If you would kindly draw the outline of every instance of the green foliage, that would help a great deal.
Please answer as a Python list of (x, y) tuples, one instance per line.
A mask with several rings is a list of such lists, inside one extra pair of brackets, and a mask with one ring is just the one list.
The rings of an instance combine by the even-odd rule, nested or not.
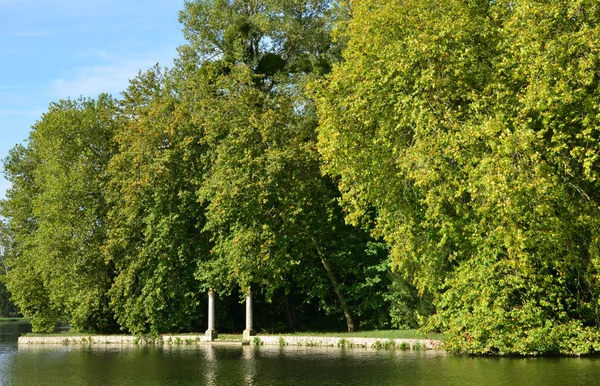
[(225, 66), (243, 63), (251, 68), (256, 74), (264, 76), (272, 81), (274, 76), (281, 71), (284, 81), (291, 74), (298, 75), (312, 73), (322, 74), (324, 69), (330, 68), (329, 62), (337, 59), (340, 49), (332, 43), (331, 31), (340, 14), (338, 4), (331, 0), (233, 0), (194, 0), (185, 2), (184, 10), (180, 11), (180, 21), (183, 25), (183, 33), (189, 44), (180, 49), (184, 57), (197, 56), (200, 62), (211, 61), (222, 62)]
[(111, 280), (111, 269), (105, 263), (101, 248), (105, 238), (106, 203), (104, 197), (107, 179), (106, 166), (114, 150), (112, 138), (116, 122), (114, 100), (102, 94), (97, 101), (84, 99), (76, 101), (65, 100), (51, 104), (49, 110), (32, 129), (27, 148), (17, 145), (5, 162), (5, 172), (12, 185), (2, 206), (2, 216), (6, 218), (11, 241), (6, 258), (8, 287), (24, 316), (31, 320), (35, 331), (50, 331), (59, 317), (66, 317), (77, 328), (110, 329), (111, 319), (107, 305), (106, 292)]
[(230, 277), (244, 289), (253, 282), (267, 286), (273, 290), (282, 285), (283, 274), (300, 261), (307, 248), (314, 248), (311, 239), (317, 231), (317, 213), (326, 211), (321, 204), (327, 199), (327, 192), (321, 181), (314, 142), (310, 140), (311, 130), (294, 114), (292, 102), (286, 96), (268, 95), (255, 88), (250, 74), (243, 69), (222, 80), (221, 88), (227, 87), (227, 95), (212, 103), (218, 106), (218, 110), (204, 123), (208, 146), (213, 157), (208, 177), (199, 191), (201, 201), (207, 204), (207, 219), (206, 230), (214, 234), (215, 245), (214, 253), (227, 261), (226, 265), (232, 270)]
[(11, 295), (6, 286), (3, 282), (0, 282), (0, 315), (5, 318), (11, 318), (20, 317), (21, 315), (19, 308), (11, 301)]
[(387, 246), (375, 242), (367, 230), (346, 225), (338, 203), (340, 194), (335, 182), (322, 174), (316, 131), (318, 122), (314, 100), (305, 93), (306, 85), (329, 72), (339, 59), (344, 40), (332, 41), (333, 25), (344, 19), (348, 8), (330, 0), (199, 0), (186, 2), (180, 17), (188, 44), (181, 47), (173, 69), (167, 71), (156, 66), (134, 77), (118, 102), (103, 94), (98, 100), (61, 101), (53, 105), (33, 129), (27, 146), (17, 146), (5, 162), (5, 171), (12, 185), (0, 213), (7, 221), (7, 284), (16, 302), (37, 331), (50, 331), (56, 319), (67, 318), (78, 330), (109, 330), (117, 327), (139, 335), (190, 330), (202, 326), (206, 290), (214, 287), (227, 305), (233, 305), (248, 288), (260, 289), (261, 300), (292, 299), (284, 308), (292, 329), (297, 325), (294, 302), (306, 319), (327, 314), (346, 321), (349, 329), (388, 327), (391, 300), (384, 297), (390, 284)]
[[(317, 299), (325, 309), (342, 310), (351, 329), (354, 323), (351, 308), (345, 298), (356, 296), (356, 303), (366, 305), (368, 290), (356, 288), (364, 283), (360, 272), (369, 264), (379, 265), (382, 254), (369, 256), (365, 252), (369, 236), (344, 225), (336, 202), (338, 193), (331, 181), (321, 175), (319, 155), (316, 150), (316, 115), (313, 101), (304, 95), (305, 84), (321, 74), (324, 64), (336, 60), (338, 51), (331, 41), (332, 22), (336, 7), (328, 1), (283, 1), (190, 1), (180, 16), (189, 45), (181, 48), (181, 65), (191, 79), (208, 77), (215, 85), (214, 95), (207, 96), (211, 114), (194, 115), (193, 119), (202, 129), (206, 146), (206, 177), (198, 191), (200, 202), (207, 206), (204, 231), (212, 236), (214, 258), (199, 265), (197, 276), (200, 281), (218, 287), (221, 292), (229, 292), (234, 285), (243, 288), (254, 286), (263, 288), (268, 299), (281, 290), (288, 294), (299, 287), (308, 300)], [(363, 307), (367, 316), (378, 307), (372, 305)], [(337, 297), (328, 296), (332, 289)], [(193, 96), (195, 103), (203, 98)]]
[(20, 145), (10, 150), (8, 158), (4, 160), (4, 173), (7, 179), (13, 184), (6, 194), (6, 200), (2, 201), (1, 210), (2, 217), (7, 219), (5, 230), (4, 260), (7, 270), (6, 284), (12, 295), (12, 299), (20, 308), (24, 316), (30, 320), (35, 331), (51, 331), (59, 315), (50, 304), (41, 273), (34, 260), (29, 258), (29, 250), (33, 244), (32, 239), (37, 226), (37, 220), (33, 215), (33, 200), (37, 191), (33, 173), (37, 162), (32, 151)]
[(11, 237), (7, 227), (4, 222), (0, 219), (0, 315), (6, 318), (17, 317), (21, 315), (18, 308), (11, 300), (11, 295), (5, 285), (6, 279), (7, 258), (10, 252), (12, 245)]
[[(175, 96), (174, 87), (178, 79), (155, 67), (131, 81), (121, 103), (122, 113), (127, 118), (116, 135), (119, 150), (108, 166), (111, 177), (109, 193), (110, 211), (110, 230), (106, 250), (107, 258), (115, 265), (116, 277), (110, 290), (111, 304), (121, 327), (137, 334), (171, 332), (189, 329), (199, 316), (199, 302), (205, 299), (205, 293), (194, 278), (197, 262), (206, 257), (210, 248), (207, 238), (201, 233), (204, 219), (203, 206), (198, 203), (195, 194), (203, 172), (204, 148), (201, 144), (202, 134), (190, 117), (190, 110), (204, 108), (202, 104), (191, 106)], [(198, 84), (199, 93), (208, 88)]]
[(370, 226), (390, 244), (394, 266), (413, 280), (420, 294), (433, 293), (437, 314), (429, 320), (429, 327), (446, 330), (448, 349), (476, 353), (586, 353), (598, 350), (598, 203), (599, 120), (597, 43), (600, 32), (598, 8), (594, 2), (526, 1), (424, 1), (390, 2), (370, 0), (353, 3), (353, 18), (343, 31), (349, 42), (344, 62), (336, 66), (325, 84), (318, 91), (321, 122), (319, 148), (326, 161), (324, 170), (337, 177), (350, 222)]
[[(383, 244), (375, 242), (364, 232), (342, 223), (342, 213), (337, 212), (331, 233), (323, 234), (321, 241), (335, 275), (341, 284), (340, 288), (355, 319), (357, 329), (382, 329), (391, 327), (390, 307), (392, 303), (392, 297), (387, 295), (391, 281), (387, 247)], [(315, 259), (305, 259), (299, 267), (293, 271), (291, 276), (297, 297), (307, 303), (316, 303), (328, 315), (339, 315), (339, 297), (331, 291), (331, 279), (323, 268), (322, 262)], [(322, 321), (321, 325), (311, 324), (312, 328), (330, 329), (337, 328), (333, 325), (327, 326)]]
[(389, 314), (391, 319), (391, 328), (408, 329), (419, 327), (421, 318), (429, 316), (434, 312), (432, 294), (426, 291), (423, 295), (419, 295), (417, 288), (413, 285), (412, 281), (397, 273), (393, 273), (391, 281), (388, 288), (382, 293), (382, 298), (390, 304)]

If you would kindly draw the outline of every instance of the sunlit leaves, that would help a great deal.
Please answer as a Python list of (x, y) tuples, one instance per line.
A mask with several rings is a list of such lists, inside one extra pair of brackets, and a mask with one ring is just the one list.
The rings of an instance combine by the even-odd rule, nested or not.
[(338, 177), (349, 222), (375, 225), (376, 232), (391, 244), (392, 259), (401, 271), (413, 276), (422, 293), (435, 293), (438, 313), (429, 325), (448, 330), (448, 348), (473, 352), (586, 352), (597, 349), (581, 343), (596, 340), (598, 296), (597, 262), (598, 208), (598, 62), (598, 7), (592, 2), (485, 1), (395, 2), (369, 0), (353, 3), (353, 18), (345, 30), (349, 43), (342, 62), (317, 91), (321, 119), (319, 149), (325, 160), (324, 171)]
[[(203, 162), (202, 129), (196, 126), (190, 116), (191, 111), (204, 109), (202, 102), (192, 107), (184, 100), (176, 97), (174, 86), (181, 80), (175, 72), (167, 73), (156, 67), (134, 79), (124, 94), (125, 98), (121, 103), (125, 120), (115, 137), (119, 147), (109, 166), (111, 178), (108, 197), (112, 208), (109, 213), (110, 227), (106, 250), (107, 259), (115, 266), (116, 276), (110, 291), (111, 305), (122, 328), (137, 333), (155, 333), (190, 329), (200, 316), (198, 307), (205, 294), (194, 276), (198, 261), (207, 258), (209, 247), (207, 237), (201, 233), (204, 217), (203, 206), (198, 203), (195, 193), (202, 176), (204, 166)], [(207, 95), (209, 87), (197, 83), (196, 95)]]
[(106, 219), (107, 207), (105, 197), (108, 178), (106, 167), (114, 152), (113, 134), (117, 123), (115, 103), (109, 96), (101, 95), (98, 100), (61, 101), (50, 106), (49, 110), (32, 129), (27, 148), (17, 147), (5, 162), (8, 178), (14, 183), (7, 195), (8, 199), (3, 205), (3, 214), (7, 219), (15, 243), (8, 259), (8, 285), (16, 301), (37, 330), (51, 330), (57, 318), (66, 318), (76, 327), (82, 329), (111, 329), (112, 320), (106, 295), (112, 277), (101, 250), (106, 238)]

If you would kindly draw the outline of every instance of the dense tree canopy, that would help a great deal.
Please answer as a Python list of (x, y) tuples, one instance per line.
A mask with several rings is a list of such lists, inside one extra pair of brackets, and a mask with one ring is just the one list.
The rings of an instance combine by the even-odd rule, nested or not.
[(390, 300), (384, 297), (391, 280), (387, 266), (387, 248), (373, 240), (365, 231), (346, 225), (337, 202), (339, 194), (335, 182), (321, 174), (316, 132), (318, 122), (314, 101), (304, 94), (306, 84), (328, 72), (332, 63), (340, 58), (340, 46), (332, 42), (331, 31), (340, 14), (337, 4), (326, 0), (222, 1), (188, 1), (180, 16), (188, 43), (181, 47), (173, 69), (152, 68), (133, 79), (118, 102), (104, 95), (97, 100), (60, 101), (34, 127), (28, 145), (15, 148), (4, 166), (13, 186), (2, 206), (13, 239), (9, 261), (8, 283), (18, 304), (37, 330), (50, 330), (57, 319), (66, 318), (78, 329), (110, 329), (116, 327), (138, 334), (201, 329), (205, 319), (203, 305), (207, 289), (213, 287), (223, 296), (240, 296), (251, 288), (259, 289), (260, 300), (283, 302), (289, 330), (298, 327), (296, 311), (343, 316), (349, 329), (390, 325)]
[(75, 326), (82, 329), (110, 330), (112, 323), (106, 293), (112, 279), (111, 266), (106, 264), (102, 250), (106, 237), (106, 214), (108, 209), (105, 198), (108, 176), (106, 167), (114, 152), (113, 134), (117, 123), (115, 101), (103, 94), (98, 100), (61, 101), (51, 105), (49, 110), (32, 129), (27, 147), (16, 146), (5, 163), (5, 172), (12, 185), (2, 206), (2, 216), (8, 219), (11, 241), (6, 261), (8, 267), (7, 284), (18, 306), (38, 330), (51, 330), (57, 318), (66, 318)]
[(126, 117), (115, 138), (119, 150), (110, 162), (109, 171), (111, 178), (108, 193), (111, 209), (109, 213), (110, 227), (106, 251), (107, 259), (115, 264), (116, 276), (110, 292), (111, 302), (120, 325), (135, 333), (140, 333), (188, 330), (198, 323), (200, 303), (205, 293), (194, 277), (198, 260), (206, 259), (210, 248), (208, 238), (200, 232), (204, 223), (203, 206), (199, 204), (196, 195), (203, 173), (203, 148), (199, 143), (198, 131), (190, 118), (190, 109), (202, 109), (201, 104), (191, 107), (175, 95), (175, 80), (159, 68), (155, 67), (133, 79), (121, 102), (121, 113)]
[(421, 326), (446, 333), (446, 348), (466, 353), (579, 354), (600, 351), (600, 128), (600, 9), (594, 1), (522, 0), (362, 1), (305, 0), (187, 0), (179, 16), (186, 40), (170, 70), (156, 66), (133, 78), (119, 100), (108, 97), (59, 101), (34, 125), (28, 142), (12, 149), (3, 170), (13, 185), (0, 205), (0, 248), (13, 300), (38, 332), (51, 330), (56, 320), (67, 319), (80, 330), (125, 330), (137, 334), (200, 330), (205, 327), (205, 294), (212, 287), (231, 311), (250, 288), (255, 292), (264, 328), (329, 327), (328, 316), (346, 324), (348, 329)]
[(598, 65), (599, 11), (596, 2), (524, 1), (422, 1), (392, 2), (373, 0), (354, 3), (354, 16), (345, 31), (349, 40), (343, 63), (337, 66), (320, 92), (320, 147), (328, 174), (339, 176), (344, 205), (353, 223), (372, 222), (391, 247), (392, 260), (408, 277), (412, 275), (422, 294), (434, 293), (437, 313), (428, 323), (446, 332), (450, 349), (484, 353), (590, 352), (598, 349), (598, 191), (599, 90)]
[(4, 222), (0, 220), (0, 316), (5, 317), (14, 317), (20, 315), (20, 311), (16, 305), (11, 300), (11, 295), (5, 285), (6, 279), (7, 264), (6, 259), (10, 252), (12, 245), (11, 235)]
[[(207, 97), (210, 114), (203, 110), (192, 118), (204, 137), (207, 170), (197, 198), (206, 205), (206, 222), (204, 230), (212, 235), (214, 258), (199, 266), (198, 275), (203, 281), (215, 283), (225, 275), (233, 284), (242, 288), (257, 286), (264, 289), (268, 298), (279, 291), (290, 293), (300, 275), (306, 277), (325, 274), (345, 316), (349, 329), (354, 329), (356, 324), (336, 259), (351, 247), (337, 240), (361, 240), (363, 250), (355, 256), (357, 265), (362, 267), (369, 259), (366, 252), (368, 239), (361, 232), (345, 226), (336, 203), (337, 189), (329, 179), (321, 176), (319, 155), (316, 150), (316, 115), (313, 101), (304, 95), (304, 84), (328, 71), (339, 51), (332, 41), (331, 32), (337, 8), (331, 1), (283, 1), (199, 1), (187, 3), (181, 18), (189, 44), (181, 48), (181, 64), (190, 79), (209, 77), (214, 84), (211, 96), (191, 94), (195, 104)], [(305, 291), (307, 298), (327, 299), (321, 291)], [(365, 279), (355, 276), (354, 281)]]

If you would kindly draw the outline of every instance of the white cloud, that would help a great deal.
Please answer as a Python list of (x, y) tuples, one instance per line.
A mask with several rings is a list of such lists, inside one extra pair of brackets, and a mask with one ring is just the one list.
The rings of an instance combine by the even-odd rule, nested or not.
[[(116, 95), (127, 87), (129, 80), (135, 77), (140, 70), (144, 71), (159, 62), (161, 66), (170, 66), (176, 53), (174, 49), (167, 54), (155, 55), (151, 54), (139, 55), (143, 58), (127, 59), (117, 59), (106, 65), (88, 66), (78, 68), (72, 76), (60, 78), (52, 82), (49, 92), (51, 97), (64, 98), (78, 98), (79, 96), (90, 97), (95, 97), (99, 94), (104, 92)], [(104, 58), (109, 57), (105, 53)]]

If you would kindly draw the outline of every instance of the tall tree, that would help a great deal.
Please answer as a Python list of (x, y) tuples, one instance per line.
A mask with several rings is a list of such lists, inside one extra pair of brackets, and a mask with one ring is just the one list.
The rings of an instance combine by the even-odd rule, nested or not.
[(597, 43), (600, 31), (598, 7), (591, 0), (568, 3), (557, 1), (415, 1), (393, 2), (368, 0), (353, 3), (353, 18), (344, 31), (348, 44), (343, 63), (337, 66), (320, 91), (320, 148), (328, 173), (338, 176), (349, 221), (373, 223), (378, 233), (390, 243), (394, 264), (413, 279), (422, 294), (434, 293), (437, 312), (429, 325), (446, 330), (449, 349), (483, 353), (531, 353), (544, 352), (583, 353), (598, 350), (598, 218), (598, 102)]
[(213, 98), (215, 109), (210, 117), (202, 117), (202, 124), (210, 160), (206, 177), (199, 192), (199, 199), (207, 205), (207, 220), (205, 230), (213, 235), (215, 260), (199, 267), (198, 276), (206, 280), (215, 280), (220, 269), (226, 269), (233, 283), (245, 289), (255, 285), (265, 289), (269, 296), (280, 289), (289, 293), (293, 281), (292, 274), (297, 268), (310, 270), (318, 267), (310, 261), (318, 261), (319, 271), (325, 273), (350, 330), (358, 328), (336, 258), (345, 247), (335, 240), (349, 237), (335, 232), (348, 232), (359, 238), (357, 231), (344, 227), (341, 213), (337, 208), (337, 190), (330, 180), (321, 176), (319, 155), (316, 150), (316, 115), (313, 101), (305, 96), (305, 87), (308, 82), (328, 72), (340, 49), (330, 40), (337, 3), (324, 0), (234, 1), (188, 1), (180, 17), (189, 44), (180, 49), (182, 66), (201, 74), (212, 68), (218, 91)]
[(0, 315), (4, 317), (12, 317), (19, 316), (20, 312), (18, 308), (11, 299), (11, 295), (6, 286), (7, 259), (10, 254), (13, 242), (12, 237), (7, 226), (1, 217), (0, 219)]
[[(157, 333), (186, 330), (196, 327), (202, 313), (199, 307), (206, 294), (194, 276), (198, 262), (207, 259), (210, 248), (208, 237), (201, 232), (204, 225), (204, 206), (197, 202), (196, 192), (204, 172), (205, 159), (202, 130), (198, 130), (191, 116), (192, 111), (201, 112), (205, 106), (199, 98), (191, 105), (177, 95), (184, 90), (174, 88), (182, 82), (175, 73), (155, 67), (132, 80), (121, 103), (122, 113), (126, 118), (116, 137), (119, 149), (109, 166), (111, 178), (109, 201), (111, 205), (109, 238), (106, 250), (107, 258), (115, 264), (117, 275), (110, 291), (111, 302), (120, 326), (134, 333)], [(196, 82), (196, 96), (209, 89)]]
[[(314, 101), (305, 93), (306, 85), (330, 71), (332, 63), (338, 60), (342, 44), (331, 41), (332, 28), (346, 9), (329, 0), (200, 0), (187, 2), (180, 16), (189, 44), (181, 46), (174, 68), (166, 71), (157, 66), (133, 78), (119, 103), (104, 95), (97, 100), (59, 101), (34, 127), (28, 145), (15, 148), (6, 162), (6, 173), (14, 185), (2, 207), (11, 237), (8, 261), (8, 283), (18, 304), (37, 330), (50, 330), (56, 319), (65, 317), (81, 329), (110, 329), (114, 322), (124, 331), (153, 334), (198, 328), (202, 322), (204, 292), (214, 286), (223, 294), (244, 292), (251, 287), (260, 287), (267, 299), (277, 296), (288, 300), (302, 294), (307, 302), (315, 302), (328, 313), (336, 313), (346, 321), (349, 330), (364, 326), (385, 326), (389, 301), (382, 295), (390, 280), (387, 270), (387, 249), (373, 241), (367, 231), (346, 225), (338, 203), (339, 191), (331, 178), (322, 176), (315, 129), (318, 123)], [(294, 314), (288, 302), (287, 315)]]
[(105, 223), (107, 208), (104, 195), (107, 180), (106, 167), (114, 149), (112, 141), (116, 114), (114, 99), (102, 94), (97, 101), (85, 99), (75, 101), (65, 100), (51, 104), (48, 112), (33, 127), (26, 147), (17, 146), (5, 162), (5, 172), (12, 185), (7, 194), (7, 200), (2, 203), (2, 214), (7, 220), (12, 239), (12, 245), (7, 260), (7, 284), (23, 314), (31, 320), (35, 330), (51, 330), (59, 317), (67, 318), (76, 328), (100, 330), (111, 329), (112, 323), (106, 293), (112, 279), (110, 266), (106, 265), (101, 249), (106, 237)]

